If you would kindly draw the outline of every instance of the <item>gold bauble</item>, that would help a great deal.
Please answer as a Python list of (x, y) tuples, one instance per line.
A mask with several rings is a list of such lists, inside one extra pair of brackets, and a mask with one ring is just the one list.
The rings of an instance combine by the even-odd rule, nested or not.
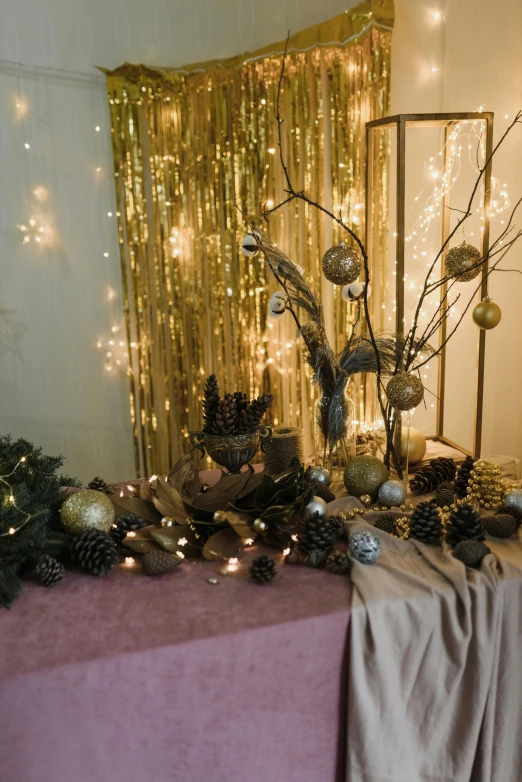
[(454, 278), (459, 282), (464, 282), (472, 280), (480, 274), (482, 264), (478, 262), (483, 258), (481, 252), (476, 248), (463, 242), (462, 245), (453, 248), (448, 251), (445, 260), (445, 273), (447, 277)]
[(110, 499), (99, 491), (86, 489), (72, 493), (63, 504), (60, 511), (62, 524), (70, 533), (78, 535), (88, 529), (95, 529), (109, 533), (115, 520), (115, 508)]
[(415, 375), (402, 371), (393, 376), (389, 381), (386, 388), (386, 395), (391, 405), (395, 408), (402, 411), (408, 411), (418, 406), (423, 399), (424, 395), (424, 387), (421, 380)]
[(502, 315), (500, 307), (488, 297), (486, 297), (475, 307), (472, 313), (473, 320), (478, 327), (485, 330), (489, 330), (495, 328), (500, 322)]
[(362, 455), (348, 459), (343, 476), (345, 486), (349, 494), (356, 497), (362, 498), (363, 495), (368, 495), (375, 501), (380, 487), (389, 477), (389, 472), (384, 463), (376, 457), (369, 455)]
[(409, 428), (409, 437), (406, 441), (407, 433), (407, 427), (403, 427), (401, 435), (401, 453), (405, 453), (407, 448), (409, 464), (412, 465), (418, 464), (424, 458), (426, 451), (426, 438), (420, 431), (412, 427)]
[(338, 285), (347, 285), (355, 281), (358, 277), (361, 271), (362, 265), (361, 257), (358, 251), (351, 247), (342, 244), (330, 248), (325, 254), (322, 260), (322, 270), (325, 276), (329, 281)]

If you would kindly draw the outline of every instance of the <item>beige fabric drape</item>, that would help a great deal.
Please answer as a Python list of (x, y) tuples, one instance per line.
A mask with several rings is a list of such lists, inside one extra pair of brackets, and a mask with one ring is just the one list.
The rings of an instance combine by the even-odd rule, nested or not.
[[(403, 541), (376, 530), (384, 548), (380, 558), (372, 567), (355, 562), (352, 569), (353, 590), (349, 656), (346, 782), (520, 782), (522, 776), (522, 540), (487, 540), (493, 553), (484, 559), (480, 570), (468, 569), (451, 555), (451, 551), (413, 541)], [(353, 498), (338, 499), (331, 507), (337, 510), (355, 505)], [(351, 523), (351, 532), (371, 527), (359, 521)], [(367, 514), (370, 522), (375, 514)]]

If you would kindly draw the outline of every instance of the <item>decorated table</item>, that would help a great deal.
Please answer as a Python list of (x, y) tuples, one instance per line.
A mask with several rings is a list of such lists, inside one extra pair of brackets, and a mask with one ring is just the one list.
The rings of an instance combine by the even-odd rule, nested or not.
[[(188, 560), (174, 572), (150, 579), (138, 577), (139, 565), (122, 563), (101, 580), (74, 571), (54, 589), (52, 601), (36, 582), (27, 584), (14, 609), (0, 613), (0, 727), (3, 782), (50, 780), (82, 782), (229, 780), (258, 780), (380, 782), (464, 782), (520, 782), (522, 763), (518, 739), (522, 725), (520, 702), (522, 622), (522, 549), (520, 538), (488, 540), (490, 550), (477, 569), (464, 567), (445, 545), (437, 548), (376, 530), (383, 552), (372, 566), (353, 560), (349, 579), (321, 569), (280, 566), (276, 579), (263, 589), (249, 579), (249, 564), (268, 548), (256, 542), (245, 551), (237, 568), (224, 576), (217, 561)], [(381, 513), (358, 511), (361, 502), (335, 486), (338, 497), (328, 504), (328, 513), (345, 513), (350, 534), (371, 529)], [(216, 473), (200, 476), (213, 484)], [(398, 519), (404, 512), (395, 508), (389, 512)]]

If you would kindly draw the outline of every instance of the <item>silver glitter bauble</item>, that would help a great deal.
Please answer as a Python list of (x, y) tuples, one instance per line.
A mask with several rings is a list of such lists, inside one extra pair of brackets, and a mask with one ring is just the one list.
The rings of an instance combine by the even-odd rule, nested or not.
[(413, 409), (421, 403), (424, 397), (424, 387), (420, 378), (415, 375), (402, 371), (393, 376), (389, 381), (386, 387), (386, 395), (391, 405), (395, 408), (402, 411), (408, 411)]
[(269, 314), (273, 317), (278, 317), (283, 315), (286, 310), (287, 298), (283, 292), (278, 291), (273, 294), (270, 299), (268, 307)]
[(72, 535), (79, 535), (86, 530), (93, 529), (109, 533), (115, 520), (115, 507), (107, 495), (95, 490), (82, 490), (70, 494), (61, 507), (60, 512), (61, 523)]
[[(346, 301), (357, 301), (363, 297), (366, 284), (363, 282), (353, 282), (352, 284), (346, 285), (342, 288), (342, 298)], [(367, 295), (370, 296), (371, 290), (371, 286), (368, 286), (368, 291)]]
[(355, 281), (361, 272), (362, 264), (361, 257), (358, 251), (351, 247), (342, 244), (330, 248), (325, 254), (322, 260), (322, 270), (325, 276), (329, 281), (338, 285), (347, 285)]
[(242, 245), (242, 253), (247, 257), (254, 257), (259, 250), (259, 245), (254, 234), (250, 233), (245, 236)]
[(482, 264), (480, 262), (483, 254), (476, 248), (463, 242), (462, 245), (453, 248), (448, 251), (445, 260), (445, 273), (447, 277), (453, 278), (460, 282), (464, 282), (472, 280), (480, 274)]
[(354, 533), (350, 536), (348, 545), (350, 555), (355, 559), (364, 564), (371, 564), (375, 562), (381, 553), (381, 545), (378, 537), (370, 532), (363, 531)]
[(314, 496), (307, 506), (306, 505), (302, 512), (302, 519), (306, 522), (316, 518), (317, 515), (322, 518), (322, 517), (326, 516), (327, 510), (327, 506), (324, 500), (317, 496)]
[(404, 482), (397, 480), (389, 480), (381, 485), (378, 496), (379, 502), (388, 507), (398, 507), (404, 503), (406, 498), (406, 485)]
[(380, 486), (389, 478), (389, 471), (381, 460), (371, 455), (363, 454), (348, 459), (344, 471), (343, 478), (346, 490), (353, 496), (361, 498), (364, 495), (369, 495), (374, 501), (377, 497)]
[(515, 511), (522, 517), (522, 489), (518, 488), (510, 489), (506, 494), (504, 500), (503, 507), (511, 509)]
[(318, 465), (309, 468), (304, 476), (308, 484), (316, 484), (321, 486), (328, 487), (331, 483), (331, 475), (328, 469), (322, 466)]

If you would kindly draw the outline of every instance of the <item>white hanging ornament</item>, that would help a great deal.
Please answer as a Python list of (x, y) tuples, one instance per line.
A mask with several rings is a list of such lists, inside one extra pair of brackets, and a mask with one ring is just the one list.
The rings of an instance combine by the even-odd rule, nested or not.
[(256, 236), (255, 232), (251, 232), (244, 237), (242, 245), (242, 253), (247, 257), (252, 257), (256, 255), (259, 250), (259, 245)]
[(271, 296), (268, 307), (269, 314), (273, 317), (279, 317), (284, 314), (286, 309), (287, 299), (284, 293), (280, 291), (277, 291)]
[[(363, 297), (366, 284), (365, 282), (356, 281), (348, 285), (345, 285), (342, 289), (342, 298), (346, 301), (357, 301)], [(368, 286), (368, 291), (367, 295), (370, 296), (371, 290), (371, 286)]]

